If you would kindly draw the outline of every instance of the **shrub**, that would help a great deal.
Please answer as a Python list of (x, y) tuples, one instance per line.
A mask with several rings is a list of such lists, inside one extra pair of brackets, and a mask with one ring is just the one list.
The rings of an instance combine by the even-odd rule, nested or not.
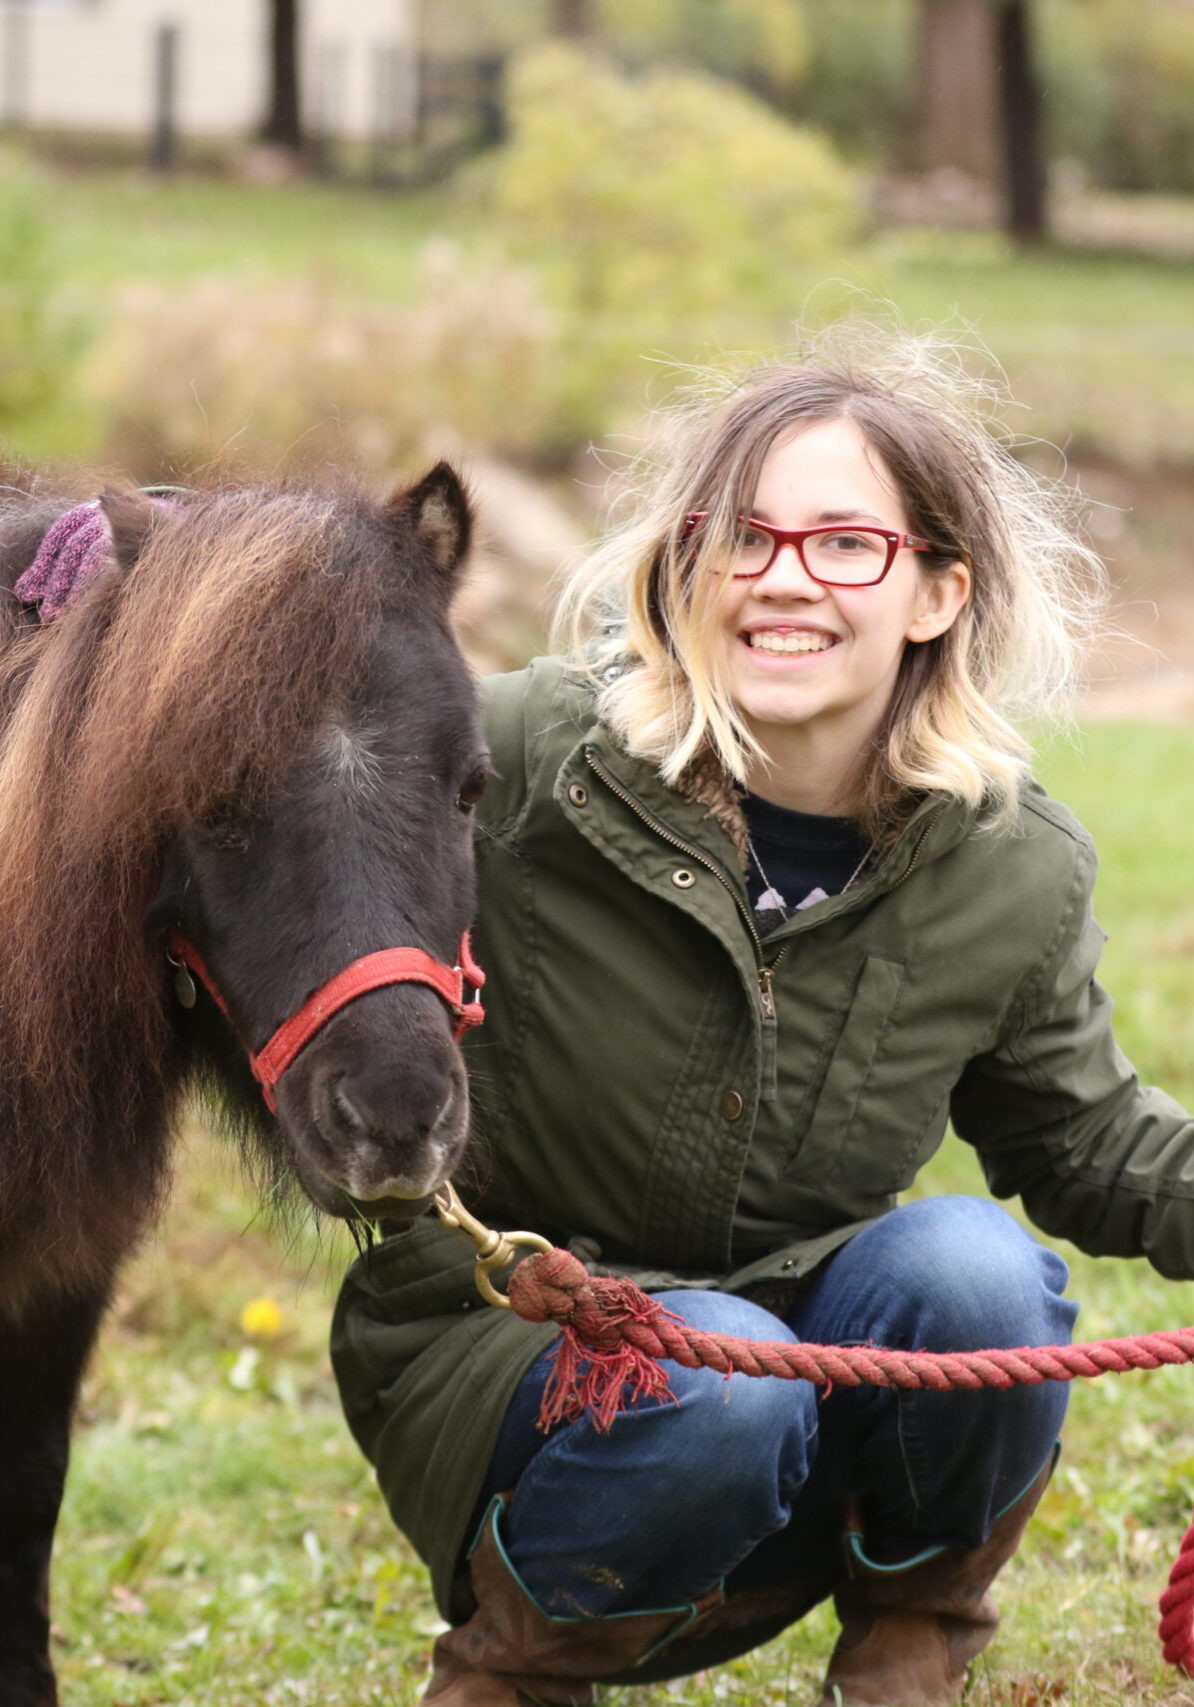
[(555, 440), (561, 449), (608, 429), (612, 371), (636, 398), (643, 388), (638, 358), (651, 350), (684, 360), (746, 327), (746, 342), (773, 343), (802, 304), (792, 273), (843, 245), (859, 222), (859, 184), (854, 174), (819, 133), (793, 127), (747, 91), (703, 73), (657, 69), (630, 76), (561, 42), (535, 46), (512, 64), (509, 87), (510, 141), (473, 177), (484, 189), (516, 255), (537, 265), (560, 315), (564, 363), (557, 373), (553, 411)]
[(117, 303), (116, 320), (92, 367), (91, 384), (111, 424), (105, 452), (112, 461), (147, 480), (200, 469), (253, 476), (342, 466), (376, 479), (453, 446), (500, 447), (507, 453), (532, 453), (546, 431), (554, 324), (529, 278), (506, 264), (467, 260), (451, 241), (427, 244), (411, 301), (394, 309), (348, 300), (310, 281), (250, 290), (231, 278), (203, 278), (185, 289), (143, 285), (129, 289)]
[(1183, 0), (1047, 0), (1040, 10), (1040, 63), (1047, 88), (1051, 149), (1078, 158), (1097, 181), (1111, 186), (1140, 190), (1194, 190), (1194, 10)]
[(807, 40), (806, 63), (793, 95), (793, 111), (807, 122), (823, 127), (850, 156), (867, 155), (885, 165), (899, 161), (901, 129), (907, 124), (912, 76), (913, 15), (910, 0), (834, 0), (832, 6), (806, 0), (800, 9)]
[(800, 9), (789, 0), (600, 0), (598, 11), (603, 34), (621, 56), (640, 63), (665, 58), (677, 58), (735, 77), (779, 96), (789, 90), (806, 65), (808, 32)]
[(512, 137), (495, 161), (495, 202), (519, 247), (554, 268), (567, 306), (590, 314), (641, 317), (660, 307), (669, 322), (689, 316), (718, 315), (744, 294), (760, 313), (790, 310), (788, 266), (832, 251), (848, 237), (858, 221), (858, 187), (855, 177), (820, 134), (792, 127), (738, 87), (700, 73), (657, 70), (627, 78), (599, 59), (558, 42), (531, 48), (511, 70), (508, 105)]

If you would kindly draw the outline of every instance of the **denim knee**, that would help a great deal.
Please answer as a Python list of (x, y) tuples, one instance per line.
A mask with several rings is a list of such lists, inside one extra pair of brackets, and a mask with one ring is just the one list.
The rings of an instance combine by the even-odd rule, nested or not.
[[(809, 1383), (773, 1377), (725, 1376), (709, 1369), (690, 1370), (669, 1360), (664, 1364), (674, 1400), (656, 1420), (680, 1475), (710, 1499), (732, 1499), (767, 1466), (773, 1471), (781, 1496), (793, 1494), (804, 1482), (815, 1447), (817, 1424), (817, 1391)], [(735, 1337), (795, 1343), (796, 1335), (777, 1317), (744, 1299), (721, 1293), (685, 1290), (658, 1294), (658, 1301), (694, 1327)]]
[(945, 1195), (905, 1204), (867, 1231), (867, 1259), (879, 1264), (902, 1300), (903, 1343), (933, 1350), (971, 1350), (989, 1346), (1068, 1341), (1078, 1307), (1061, 1295), (1069, 1277), (1066, 1263), (1057, 1253), (1036, 1243), (1005, 1210), (988, 1200)]
[[(527, 1456), (506, 1517), (508, 1554), (541, 1607), (560, 1616), (582, 1607), (590, 1617), (690, 1600), (719, 1582), (764, 1539), (783, 1527), (807, 1474), (817, 1428), (817, 1395), (808, 1383), (687, 1369), (669, 1360), (663, 1365), (672, 1386), (672, 1401), (645, 1401), (619, 1414), (608, 1431), (600, 1434), (586, 1417), (558, 1427)], [(729, 1295), (681, 1290), (659, 1295), (660, 1302), (701, 1330), (791, 1343), (793, 1333), (767, 1312)], [(540, 1389), (546, 1372), (537, 1365), (524, 1381), (527, 1401)], [(510, 1433), (525, 1436), (527, 1424), (510, 1418)]]

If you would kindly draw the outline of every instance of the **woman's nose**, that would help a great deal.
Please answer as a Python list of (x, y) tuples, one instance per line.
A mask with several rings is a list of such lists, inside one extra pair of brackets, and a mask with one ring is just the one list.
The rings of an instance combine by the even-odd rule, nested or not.
[(792, 597), (817, 598), (823, 596), (824, 588), (808, 573), (794, 544), (788, 543), (780, 547), (767, 570), (754, 581), (755, 596), (767, 598), (788, 598)]

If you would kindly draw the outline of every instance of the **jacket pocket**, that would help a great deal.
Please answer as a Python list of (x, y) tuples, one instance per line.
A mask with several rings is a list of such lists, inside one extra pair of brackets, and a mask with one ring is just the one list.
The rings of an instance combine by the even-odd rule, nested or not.
[(816, 1169), (827, 1187), (844, 1182), (853, 1195), (878, 1198), (898, 1188), (895, 1182), (905, 1145), (887, 1146), (883, 1125), (901, 1126), (899, 1098), (890, 1101), (890, 1121), (875, 1127), (870, 1106), (875, 1099), (869, 1094), (898, 1014), (907, 974), (905, 963), (884, 956), (868, 955), (862, 963), (847, 1010), (812, 1109), (806, 1116), (793, 1158), (783, 1172), (787, 1176)]

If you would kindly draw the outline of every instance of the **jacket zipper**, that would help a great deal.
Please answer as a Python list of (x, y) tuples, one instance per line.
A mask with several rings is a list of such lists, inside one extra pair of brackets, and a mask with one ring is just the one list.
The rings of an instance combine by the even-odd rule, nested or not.
[(755, 950), (760, 1005), (765, 1019), (775, 1020), (776, 1012), (772, 986), (775, 973), (789, 952), (790, 942), (783, 945), (773, 961), (765, 962), (762, 941), (746, 903), (716, 862), (699, 850), (685, 843), (645, 810), (637, 801), (596, 759), (590, 747), (584, 749), (586, 762), (591, 770), (600, 777), (604, 784), (664, 841), (710, 872), (729, 893), (746, 925)]

